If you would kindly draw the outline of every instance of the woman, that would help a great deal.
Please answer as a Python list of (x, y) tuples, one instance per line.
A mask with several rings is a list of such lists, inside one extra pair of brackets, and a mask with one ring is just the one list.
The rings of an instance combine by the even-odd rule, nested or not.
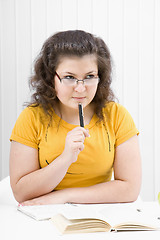
[[(102, 39), (80, 30), (74, 31), (66, 31), (57, 33), (49, 38), (44, 44), (40, 54), (35, 63), (35, 72), (31, 79), (31, 85), (35, 91), (32, 97), (32, 101), (27, 108), (23, 110), (18, 119), (12, 132), (11, 138), (10, 165), (10, 172), (11, 186), (16, 200), (23, 205), (49, 204), (70, 202), (71, 203), (97, 203), (130, 202), (136, 200), (140, 191), (141, 179), (141, 164), (138, 140), (138, 132), (132, 118), (125, 108), (119, 104), (114, 102), (114, 95), (111, 89), (111, 57), (108, 48)], [(83, 106), (85, 127), (79, 127), (79, 119), (78, 106), (80, 102)], [(114, 180), (111, 181), (112, 175), (112, 170), (114, 170)]]

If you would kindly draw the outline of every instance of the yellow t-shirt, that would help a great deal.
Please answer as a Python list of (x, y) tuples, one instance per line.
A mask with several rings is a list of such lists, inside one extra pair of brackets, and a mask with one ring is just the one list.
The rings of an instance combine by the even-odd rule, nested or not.
[[(94, 114), (89, 124), (84, 127), (89, 129), (90, 137), (85, 139), (84, 146), (85, 144), (84, 150), (79, 154), (76, 162), (71, 164), (65, 176), (56, 188), (55, 190), (74, 187), (84, 187), (93, 185), (111, 180), (113, 165), (114, 161), (115, 147), (116, 147), (138, 133), (138, 131), (130, 114), (123, 106), (117, 103), (111, 102), (102, 110), (105, 116), (105, 121), (98, 122), (98, 118), (96, 114)], [(47, 162), (50, 163), (59, 156), (64, 151), (66, 134), (78, 125), (73, 125), (66, 122), (54, 113), (51, 121), (44, 113), (43, 109), (40, 107), (28, 107), (24, 109), (17, 120), (11, 135), (10, 140), (13, 140), (25, 145), (38, 149), (39, 153), (39, 161), (41, 168), (47, 166)]]

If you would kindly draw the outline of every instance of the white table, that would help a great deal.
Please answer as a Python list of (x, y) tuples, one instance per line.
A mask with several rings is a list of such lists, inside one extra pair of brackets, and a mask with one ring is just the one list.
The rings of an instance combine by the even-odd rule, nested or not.
[[(126, 239), (133, 240), (131, 239), (138, 240), (149, 239), (156, 240), (160, 240), (160, 231), (153, 231), (127, 232), (107, 233), (109, 232), (96, 233), (78, 234), (60, 235), (56, 228), (48, 221), (37, 221), (21, 213), (16, 209), (17, 203), (14, 198), (11, 190), (9, 180), (9, 176), (0, 182), (0, 239), (3, 240), (12, 240), (10, 239), (17, 240), (44, 240), (49, 239), (58, 240), (56, 239), (65, 240), (70, 240), (74, 239), (79, 240), (83, 239), (84, 240), (108, 240), (106, 239), (113, 240), (111, 239), (117, 240)], [(159, 203), (153, 202), (147, 202), (148, 206), (154, 208)]]

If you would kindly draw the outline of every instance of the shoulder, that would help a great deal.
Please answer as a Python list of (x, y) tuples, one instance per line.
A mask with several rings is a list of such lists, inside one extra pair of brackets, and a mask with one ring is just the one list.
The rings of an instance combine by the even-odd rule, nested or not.
[(116, 139), (115, 146), (117, 146), (126, 141), (130, 138), (134, 136), (139, 134), (139, 132), (136, 127), (136, 126), (132, 117), (125, 107), (118, 103), (113, 102), (109, 102), (104, 109), (106, 123), (108, 123), (114, 131), (114, 132)]
[(46, 119), (46, 115), (42, 107), (40, 106), (36, 106), (32, 105), (27, 107), (20, 113), (19, 118), (24, 119), (22, 118), (38, 121), (36, 120)]
[(135, 124), (133, 119), (131, 115), (126, 108), (122, 105), (118, 103), (114, 102), (111, 102), (107, 103), (105, 108), (104, 109), (104, 118), (106, 121), (111, 123), (114, 128), (116, 132), (118, 128), (119, 129), (120, 126), (126, 128), (127, 126), (130, 127), (135, 127)]
[(26, 107), (20, 114), (14, 126), (10, 139), (21, 143), (28, 146), (38, 149), (38, 145), (40, 140), (41, 132), (43, 128), (43, 126), (40, 120), (44, 115), (43, 109), (39, 108), (41, 107), (36, 107), (30, 106), (28, 107)]
[(122, 105), (118, 103), (114, 102), (109, 102), (109, 104), (108, 102), (103, 110), (104, 114), (110, 119), (111, 119), (118, 116), (119, 115), (123, 115), (127, 113), (128, 113), (127, 109)]
[(38, 129), (42, 128), (42, 126), (45, 126), (49, 120), (48, 119), (47, 115), (44, 111), (42, 107), (38, 106), (31, 106), (33, 105), (26, 107), (20, 114), (15, 124), (19, 129), (19, 127), (30, 128), (37, 129), (38, 132)]

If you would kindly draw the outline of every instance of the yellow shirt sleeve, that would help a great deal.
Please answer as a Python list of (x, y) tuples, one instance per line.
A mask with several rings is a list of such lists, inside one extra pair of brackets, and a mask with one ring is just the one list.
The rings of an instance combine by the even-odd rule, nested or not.
[(117, 107), (116, 112), (113, 117), (115, 119), (113, 120), (115, 124), (114, 123), (115, 138), (116, 136), (115, 146), (117, 146), (126, 141), (130, 138), (134, 136), (139, 134), (139, 131), (137, 129), (132, 117), (128, 111), (127, 111), (125, 107), (119, 104), (114, 104), (119, 107)]
[(16, 141), (25, 145), (38, 149), (38, 145), (39, 143), (38, 138), (38, 131), (39, 133), (38, 126), (39, 128), (38, 120), (35, 113), (34, 114), (33, 108), (30, 108), (28, 107), (22, 111), (17, 120), (11, 134), (10, 141)]

